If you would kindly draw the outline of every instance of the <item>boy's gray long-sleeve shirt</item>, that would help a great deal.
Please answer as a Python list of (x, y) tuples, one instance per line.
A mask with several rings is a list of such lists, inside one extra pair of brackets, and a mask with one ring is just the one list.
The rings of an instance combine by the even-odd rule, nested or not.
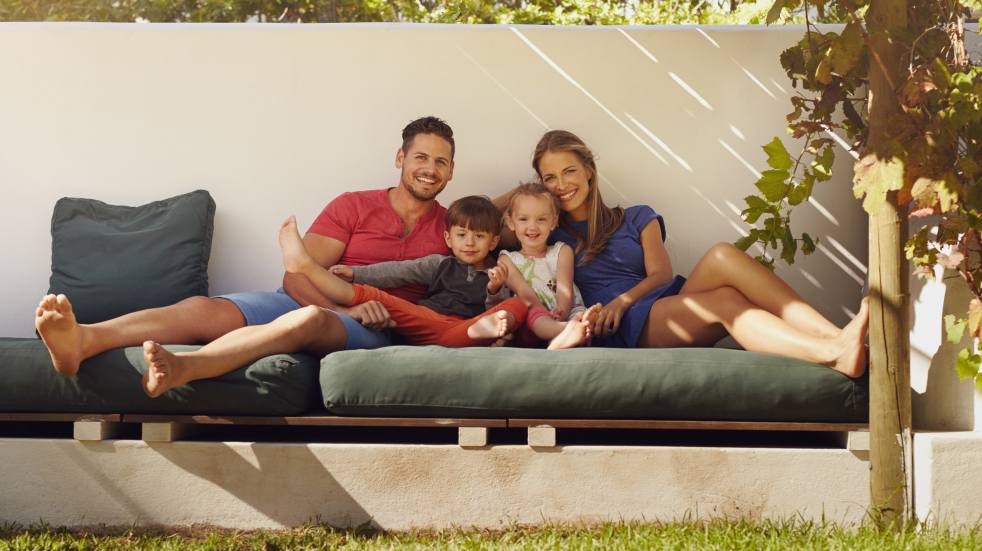
[(442, 314), (469, 318), (482, 314), (489, 306), (501, 301), (503, 290), (496, 295), (488, 295), (487, 290), (489, 279), (485, 270), (475, 268), (454, 257), (434, 254), (413, 260), (383, 262), (365, 266), (352, 267), (353, 282), (380, 288), (393, 288), (411, 284), (428, 285), (426, 296), (418, 303)]

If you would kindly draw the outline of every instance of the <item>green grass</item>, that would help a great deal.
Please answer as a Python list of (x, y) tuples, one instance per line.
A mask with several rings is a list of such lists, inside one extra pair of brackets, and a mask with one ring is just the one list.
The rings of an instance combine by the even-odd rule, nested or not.
[(195, 550), (382, 549), (673, 549), (724, 550), (735, 549), (762, 550), (799, 549), (846, 550), (856, 549), (955, 550), (982, 549), (982, 528), (943, 529), (938, 527), (914, 529), (899, 532), (879, 531), (869, 526), (847, 527), (800, 521), (769, 522), (713, 522), (619, 523), (587, 527), (551, 526), (532, 528), (517, 527), (500, 531), (451, 530), (435, 532), (376, 532), (361, 530), (338, 530), (316, 525), (291, 530), (242, 532), (209, 528), (194, 528), (176, 532), (106, 529), (64, 530), (41, 527), (22, 528), (14, 526), (0, 527), (0, 549), (35, 550), (190, 549)]

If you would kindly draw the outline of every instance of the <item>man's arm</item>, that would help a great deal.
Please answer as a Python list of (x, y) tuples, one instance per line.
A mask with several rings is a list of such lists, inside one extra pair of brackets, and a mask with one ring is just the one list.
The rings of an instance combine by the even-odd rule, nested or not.
[[(302, 306), (314, 305), (347, 313), (347, 308), (339, 306), (329, 299), (314, 286), (307, 277), (300, 274), (284, 273), (283, 286), (287, 293)], [(309, 232), (302, 238), (307, 251), (320, 266), (329, 267), (338, 263), (347, 244), (336, 239)]]

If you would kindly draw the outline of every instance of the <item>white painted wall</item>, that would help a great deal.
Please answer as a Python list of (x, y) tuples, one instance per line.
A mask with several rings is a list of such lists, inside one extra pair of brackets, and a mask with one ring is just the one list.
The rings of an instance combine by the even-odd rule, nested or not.
[[(753, 190), (754, 171), (766, 168), (761, 145), (784, 132), (790, 85), (778, 63), (779, 52), (801, 37), (801, 28), (574, 28), (389, 25), (214, 25), (0, 24), (0, 233), (3, 244), (0, 284), (0, 335), (31, 336), (33, 308), (47, 287), (50, 257), (49, 219), (52, 206), (60, 196), (94, 197), (111, 203), (134, 205), (200, 188), (209, 189), (219, 205), (210, 271), (212, 293), (276, 288), (281, 276), (275, 233), (281, 219), (294, 212), (307, 225), (330, 198), (343, 191), (388, 186), (397, 182), (393, 161), (403, 124), (418, 116), (435, 113), (449, 121), (457, 133), (457, 175), (442, 197), (445, 203), (469, 193), (497, 194), (532, 174), (529, 162), (534, 144), (546, 128), (565, 128), (580, 134), (596, 152), (608, 203), (649, 203), (667, 217), (670, 253), (676, 270), (685, 275), (711, 243), (736, 240), (747, 227), (738, 216), (743, 197)], [(819, 252), (780, 273), (821, 311), (840, 324), (857, 308), (866, 267), (866, 218), (850, 192), (848, 156), (840, 149), (836, 180), (816, 188), (816, 203), (796, 214), (796, 228), (822, 237)]]

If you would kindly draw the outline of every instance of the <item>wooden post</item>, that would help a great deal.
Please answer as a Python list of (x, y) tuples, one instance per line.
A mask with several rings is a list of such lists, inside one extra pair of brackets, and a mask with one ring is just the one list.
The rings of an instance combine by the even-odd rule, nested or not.
[[(911, 408), (909, 357), (909, 270), (902, 248), (906, 239), (907, 211), (898, 205), (897, 192), (891, 192), (879, 213), (870, 216), (869, 267), (870, 295), (870, 435), (871, 501), (873, 519), (882, 527), (900, 528), (910, 520), (913, 509), (912, 497)], [(867, 153), (889, 154), (887, 120), (900, 109), (896, 97), (897, 87), (903, 80), (902, 45), (887, 34), (888, 30), (905, 28), (907, 23), (907, 0), (873, 0), (866, 18), (869, 35), (869, 137)]]

